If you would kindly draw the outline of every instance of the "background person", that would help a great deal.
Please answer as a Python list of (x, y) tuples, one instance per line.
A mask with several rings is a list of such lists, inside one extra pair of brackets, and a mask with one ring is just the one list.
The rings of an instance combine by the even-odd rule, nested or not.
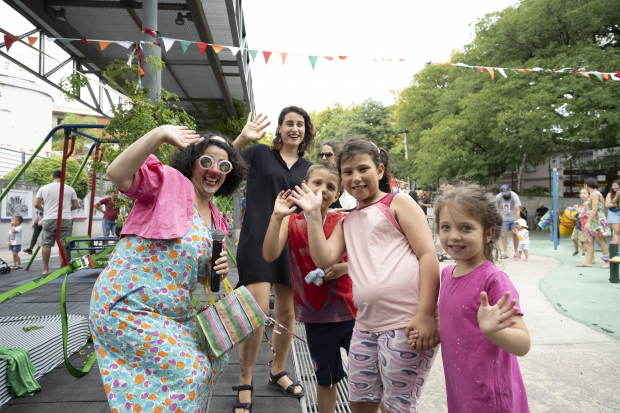
[[(580, 197), (582, 200), (582, 205), (573, 205), (573, 208), (579, 211), (577, 215), (576, 225), (571, 236), (572, 241), (573, 240), (575, 248), (575, 253), (573, 253), (573, 256), (577, 256), (579, 253), (579, 248), (578, 243), (581, 242), (582, 250), (582, 257), (586, 258), (587, 244), (585, 235), (583, 231), (582, 221), (582, 217), (586, 219), (585, 214), (586, 205), (588, 198), (588, 191), (583, 187), (580, 191)], [(584, 266), (584, 264), (594, 264), (592, 263), (588, 263), (585, 261), (576, 266)]]
[(19, 269), (23, 268), (21, 265), (21, 260), (19, 256), (19, 252), (21, 251), (22, 235), (22, 227), (23, 217), (19, 215), (16, 215), (11, 218), (11, 221), (9, 225), (8, 240), (9, 249), (12, 253), (13, 263), (13, 267), (10, 269)]
[(31, 255), (33, 253), (33, 249), (35, 245), (42, 230), (43, 220), (43, 210), (36, 209), (35, 217), (32, 222), (33, 233), (32, 236), (29, 248), (22, 250), (26, 253)]
[[(262, 247), (273, 210), (273, 204), (280, 191), (291, 189), (301, 184), (312, 163), (303, 157), (313, 147), (316, 130), (309, 115), (304, 109), (290, 105), (281, 111), (274, 139), (271, 145), (255, 144), (241, 151), (241, 155), (250, 166), (250, 173), (247, 184), (247, 202), (253, 207), (246, 211), (237, 252), (239, 279), (238, 286), (246, 286), (263, 310), (268, 314), (271, 284), (275, 294), (275, 319), (290, 331), (294, 332), (294, 309), (289, 262), (289, 252), (287, 246), (277, 260), (268, 263), (262, 256)], [(262, 340), (262, 327), (240, 345), (241, 373), (239, 378), (238, 399), (242, 404), (251, 402), (253, 368), (256, 361)], [(278, 376), (283, 372), (291, 341), (292, 335), (276, 326), (282, 334), (273, 334), (273, 346), (275, 354), (269, 378)], [(251, 112), (248, 121), (241, 134), (232, 144), (239, 150), (249, 143), (260, 140), (265, 134), (263, 130), (270, 123), (260, 114), (253, 122)], [(284, 390), (286, 396), (300, 398), (306, 393), (301, 385), (293, 385), (294, 381), (287, 374), (276, 381)], [(236, 413), (249, 413), (251, 406), (235, 408)]]
[[(586, 238), (595, 240), (600, 247), (604, 255), (609, 255), (609, 250), (605, 241), (605, 237), (611, 235), (611, 231), (606, 219), (604, 211), (604, 199), (601, 193), (598, 191), (599, 185), (597, 180), (593, 178), (589, 178), (584, 181), (584, 187), (588, 192), (589, 196), (586, 208), (586, 214), (587, 220), (583, 226), (583, 230), (586, 234)], [(592, 242), (592, 249), (588, 244), (586, 262), (595, 263), (595, 249)], [(610, 264), (607, 262), (601, 268), (605, 269), (609, 268)]]
[[(340, 154), (342, 149), (342, 145), (340, 142), (329, 140), (322, 144), (319, 156), (321, 162), (328, 162), (336, 166), (336, 159)], [(357, 201), (351, 195), (347, 193), (345, 189), (341, 186), (340, 191), (340, 197), (328, 208), (334, 209), (344, 208), (346, 210), (356, 209), (357, 205)]]
[(615, 180), (612, 184), (609, 192), (606, 197), (605, 205), (608, 209), (607, 222), (611, 225), (613, 233), (613, 238), (611, 239), (615, 242), (620, 242), (620, 198), (619, 194), (620, 186), (620, 180)]
[(543, 217), (548, 211), (548, 208), (545, 207), (543, 203), (540, 203), (538, 208), (535, 210), (535, 214), (533, 219), (534, 223), (534, 227), (533, 230), (542, 230), (538, 225), (540, 221)]
[(502, 259), (507, 259), (508, 257), (507, 247), (508, 239), (507, 241), (508, 233), (512, 233), (514, 249), (514, 254), (513, 258), (517, 258), (517, 253), (519, 240), (515, 223), (520, 217), (520, 209), (521, 203), (518, 195), (510, 190), (509, 185), (502, 185), (500, 189), (501, 192), (496, 196), (496, 202), (502, 215), (503, 223), (501, 236), (503, 251)]
[[(94, 204), (94, 208), (100, 212), (104, 214), (102, 221), (103, 236), (106, 237), (111, 236), (115, 236), (117, 224), (118, 215), (120, 211), (119, 207), (115, 206), (115, 202), (118, 200), (118, 192), (114, 191), (110, 192), (110, 197), (104, 198), (98, 201)], [(106, 209), (101, 209), (102, 204)]]
[(522, 257), (522, 251), (525, 255), (525, 261), (529, 261), (529, 247), (530, 243), (528, 227), (527, 222), (524, 218), (520, 218), (515, 222), (518, 233), (519, 240), (518, 251), (518, 257), (514, 258), (520, 260)]
[(422, 209), (426, 217), (428, 215), (427, 210), (427, 208), (433, 207), (432, 206), (430, 199), (430, 197), (422, 190), (420, 190), (418, 194), (419, 198), (419, 202), (418, 202)]
[[(112, 183), (135, 203), (123, 226), (122, 238), (94, 286), (90, 306), (90, 327), (109, 405), (112, 411), (155, 412), (205, 412), (218, 378), (227, 365), (228, 356), (212, 357), (202, 350), (195, 318), (197, 312), (191, 303), (192, 292), (209, 278), (211, 255), (220, 256), (214, 269), (221, 277), (229, 274), (225, 251), (212, 251), (212, 233), (215, 228), (228, 232), (227, 222), (211, 201), (212, 196), (230, 196), (247, 175), (247, 165), (228, 140), (210, 133), (201, 138), (186, 127), (164, 125), (152, 130), (124, 150), (108, 167), (107, 174)], [(153, 154), (164, 142), (176, 147), (170, 166), (164, 166)]]
[[(42, 251), (43, 270), (42, 274), (45, 275), (49, 273), (49, 261), (51, 253), (51, 249), (54, 245), (56, 240), (57, 221), (58, 215), (61, 171), (57, 170), (52, 173), (53, 182), (40, 188), (37, 192), (34, 207), (43, 210), (44, 214), (42, 232), (42, 240), (40, 244)], [(78, 209), (78, 199), (75, 190), (67, 184), (64, 184), (63, 204), (61, 222), (61, 231), (60, 238), (61, 244), (57, 247), (63, 249), (66, 242), (66, 238), (72, 234), (73, 220), (71, 213), (72, 210)]]

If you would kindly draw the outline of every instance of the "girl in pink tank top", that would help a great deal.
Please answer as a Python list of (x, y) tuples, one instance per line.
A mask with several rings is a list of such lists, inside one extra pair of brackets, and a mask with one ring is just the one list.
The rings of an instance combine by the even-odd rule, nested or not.
[[(439, 266), (431, 233), (425, 215), (419, 206), (407, 194), (391, 194), (387, 152), (368, 141), (355, 138), (345, 144), (337, 162), (343, 186), (359, 203), (358, 208), (337, 224), (328, 241), (323, 232), (320, 210), (322, 193), (314, 194), (306, 185), (290, 195), (306, 213), (310, 254), (318, 268), (327, 268), (341, 259), (346, 252), (349, 262), (349, 274), (353, 282), (353, 300), (358, 312), (349, 353), (349, 390), (352, 413), (377, 410), (382, 400), (388, 411), (414, 412), (436, 354), (440, 338), (436, 323), (439, 286)], [(415, 329), (416, 341), (408, 340), (409, 333)]]

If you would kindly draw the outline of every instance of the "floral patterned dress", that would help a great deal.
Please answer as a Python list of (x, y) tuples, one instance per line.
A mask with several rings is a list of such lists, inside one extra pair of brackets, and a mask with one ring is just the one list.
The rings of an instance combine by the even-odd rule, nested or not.
[(194, 309), (191, 305), (192, 292), (204, 279), (212, 244), (211, 233), (194, 207), (193, 226), (183, 238), (164, 240), (147, 239), (137, 236), (127, 236), (118, 243), (108, 265), (98, 278), (92, 293), (90, 324), (102, 378), (112, 413), (133, 412), (160, 412), (189, 413), (207, 412), (211, 395), (217, 379), (227, 366), (229, 357), (211, 358), (200, 347)]
[(594, 217), (590, 223), (590, 229), (588, 233), (589, 236), (592, 237), (596, 236), (603, 237), (611, 236), (611, 230), (607, 221), (604, 210), (605, 206), (604, 198), (600, 192), (597, 191), (592, 193), (587, 203), (587, 209), (586, 216), (589, 217), (592, 213), (592, 198), (598, 196), (598, 205), (597, 210)]

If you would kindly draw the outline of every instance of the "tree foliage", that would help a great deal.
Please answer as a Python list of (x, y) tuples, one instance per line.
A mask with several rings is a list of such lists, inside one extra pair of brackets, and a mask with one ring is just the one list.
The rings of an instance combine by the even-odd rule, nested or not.
[[(589, 149), (601, 149), (617, 146), (620, 139), (620, 83), (604, 81), (570, 73), (529, 72), (521, 73), (506, 70), (507, 79), (495, 72), (495, 79), (476, 70), (460, 67), (429, 65), (415, 75), (412, 84), (399, 93), (393, 112), (398, 127), (409, 129), (409, 173), (420, 183), (431, 183), (443, 178), (461, 177), (483, 183), (492, 183), (506, 171), (517, 169), (521, 176), (527, 163), (534, 165), (541, 164), (551, 155), (575, 156)], [(620, 68), (620, 8), (613, 0), (524, 0), (513, 7), (484, 16), (475, 26), (475, 39), (462, 50), (451, 56), (451, 63), (512, 68), (548, 68), (613, 72)]]
[[(33, 182), (41, 186), (49, 184), (53, 181), (52, 175), (54, 171), (62, 169), (62, 156), (53, 156), (50, 158), (37, 158), (31, 163), (28, 169), (28, 180)], [(88, 193), (89, 189), (89, 181), (88, 176), (83, 170), (73, 187), (79, 199), (84, 199)], [(66, 165), (65, 183), (70, 184), (76, 175), (80, 167), (80, 163), (76, 160), (68, 157)], [(21, 166), (18, 166), (11, 172), (3, 177), (3, 179), (11, 180), (18, 173)]]
[[(69, 112), (60, 123), (61, 125), (72, 124), (97, 124), (96, 118), (92, 116), (80, 116)], [(73, 154), (78, 155), (85, 155), (87, 152), (87, 146), (89, 147), (94, 142), (81, 135), (76, 135), (75, 145)], [(65, 135), (63, 130), (57, 130), (52, 137), (52, 151), (62, 151), (63, 149)], [(101, 134), (100, 130), (96, 129), (79, 129), (79, 131), (98, 138)]]

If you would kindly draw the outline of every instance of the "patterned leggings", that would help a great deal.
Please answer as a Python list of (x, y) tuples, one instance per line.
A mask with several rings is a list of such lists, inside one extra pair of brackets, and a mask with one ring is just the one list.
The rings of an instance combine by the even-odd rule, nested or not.
[(362, 332), (354, 329), (349, 352), (349, 386), (350, 400), (356, 402), (379, 402), (383, 399), (386, 409), (391, 413), (415, 413), (417, 404), (437, 353), (438, 347), (425, 352), (417, 353), (411, 349), (407, 342), (405, 328), (376, 333)]

